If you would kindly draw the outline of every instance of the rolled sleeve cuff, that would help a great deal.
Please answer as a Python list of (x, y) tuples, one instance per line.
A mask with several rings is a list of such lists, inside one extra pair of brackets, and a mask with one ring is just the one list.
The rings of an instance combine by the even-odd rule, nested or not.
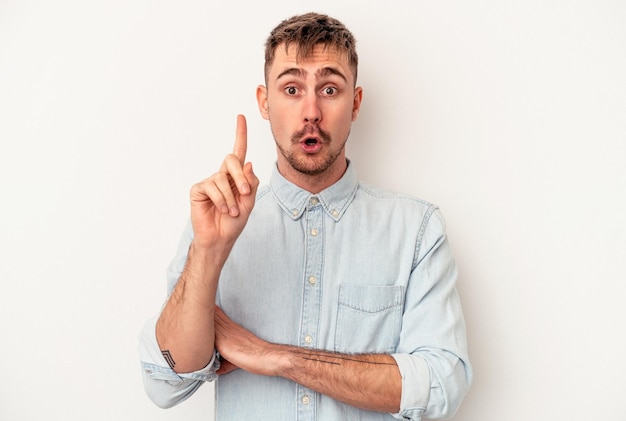
[(430, 395), (430, 370), (426, 361), (420, 357), (408, 354), (393, 354), (392, 357), (396, 360), (402, 379), (402, 388), (400, 410), (396, 418), (400, 419), (419, 420), (426, 410)]
[(219, 362), (216, 351), (207, 365), (203, 369), (188, 373), (177, 373), (170, 368), (162, 354), (156, 339), (156, 324), (159, 317), (155, 317), (147, 322), (142, 329), (139, 336), (139, 354), (144, 375), (156, 380), (163, 380), (173, 385), (181, 384), (187, 379), (205, 382), (215, 380), (217, 376), (216, 372), (219, 368)]

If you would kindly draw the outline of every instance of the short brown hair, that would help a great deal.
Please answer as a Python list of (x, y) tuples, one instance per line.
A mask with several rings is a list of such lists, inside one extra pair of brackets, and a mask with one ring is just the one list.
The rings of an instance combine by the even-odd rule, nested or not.
[(265, 44), (265, 75), (266, 83), (270, 67), (274, 60), (276, 48), (283, 43), (287, 50), (291, 43), (296, 45), (297, 50), (296, 55), (298, 60), (303, 60), (310, 56), (315, 46), (322, 44), (327, 48), (335, 49), (338, 53), (345, 53), (350, 66), (356, 83), (358, 63), (358, 56), (356, 50), (356, 40), (350, 31), (338, 20), (323, 14), (313, 13), (309, 13), (301, 15), (294, 16), (281, 22), (277, 27), (273, 29)]

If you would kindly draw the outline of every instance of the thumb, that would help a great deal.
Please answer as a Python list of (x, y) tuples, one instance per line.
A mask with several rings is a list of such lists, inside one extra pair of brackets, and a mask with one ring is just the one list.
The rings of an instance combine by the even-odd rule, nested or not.
[(243, 174), (247, 181), (250, 187), (250, 192), (244, 196), (240, 196), (243, 206), (250, 212), (254, 206), (256, 198), (256, 194), (259, 184), (259, 180), (255, 174), (253, 170), (252, 163), (249, 162), (244, 165), (243, 170)]
[(248, 162), (244, 165), (243, 172), (249, 184), (251, 189), (250, 196), (254, 198), (259, 185), (259, 180), (253, 170), (252, 162)]

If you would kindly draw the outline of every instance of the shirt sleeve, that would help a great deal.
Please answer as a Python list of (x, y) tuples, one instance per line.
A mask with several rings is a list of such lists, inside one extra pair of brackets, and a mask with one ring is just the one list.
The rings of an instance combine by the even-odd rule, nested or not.
[[(156, 330), (157, 316), (147, 321), (139, 333), (139, 354), (145, 391), (151, 400), (159, 407), (168, 408), (182, 402), (192, 395), (204, 382), (216, 380), (217, 376), (216, 372), (219, 368), (219, 360), (214, 352), (211, 361), (203, 369), (189, 373), (177, 373), (170, 368), (162, 354), (156, 339)], [(189, 247), (194, 235), (190, 220), (186, 226), (177, 249), (176, 255), (168, 267), (166, 272), (168, 297), (171, 294), (185, 266)]]
[(146, 322), (139, 335), (139, 353), (141, 364), (144, 387), (149, 398), (158, 406), (162, 408), (168, 408), (184, 401), (196, 391), (205, 381), (214, 381), (217, 377), (216, 371), (219, 367), (219, 361), (215, 351), (210, 362), (203, 369), (188, 373), (177, 373), (169, 367), (158, 346), (155, 332), (157, 317)]
[(456, 288), (457, 270), (445, 232), (445, 222), (438, 209), (432, 206), (424, 219), (417, 243), (412, 273), (408, 284), (400, 338), (397, 351), (393, 356), (397, 363), (402, 377), (401, 411), (393, 416), (399, 419), (419, 420), (423, 417), (435, 419), (452, 417), (456, 412), (472, 381), (472, 371), (467, 352), (465, 323), (458, 294)]

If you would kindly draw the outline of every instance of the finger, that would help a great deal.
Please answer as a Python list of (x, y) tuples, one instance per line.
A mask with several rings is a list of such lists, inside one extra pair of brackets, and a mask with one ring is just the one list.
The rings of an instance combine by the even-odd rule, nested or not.
[(229, 209), (226, 200), (215, 182), (214, 178), (209, 178), (192, 186), (191, 193), (191, 202), (203, 202), (210, 201), (221, 213), (228, 213)]
[(216, 337), (216, 341), (218, 341), (218, 337), (221, 337), (223, 332), (227, 330), (228, 324), (232, 322), (219, 306), (216, 306), (214, 312), (214, 320)]
[(220, 307), (216, 305), (215, 307), (214, 314), (214, 319), (216, 324), (218, 323), (223, 326), (224, 321), (227, 317), (223, 311)]
[(234, 154), (229, 154), (224, 160), (221, 167), (220, 172), (228, 174), (232, 179), (238, 191), (242, 195), (248, 195), (250, 192), (250, 186), (246, 177), (243, 171), (243, 164), (239, 160)]
[(251, 194), (243, 195), (239, 198), (242, 208), (249, 214), (254, 206), (256, 198), (256, 192), (260, 183), (258, 177), (254, 174), (252, 163), (249, 162), (244, 165), (243, 172)]
[(216, 374), (220, 375), (224, 375), (229, 373), (240, 368), (236, 366), (236, 365), (225, 359), (220, 359), (220, 369), (216, 370)]
[(239, 215), (239, 210), (235, 196), (233, 191), (236, 187), (232, 183), (232, 178), (228, 175), (223, 173), (219, 173), (213, 176), (214, 186), (217, 191), (211, 189), (211, 193), (215, 195), (216, 198), (224, 200), (225, 204), (220, 201), (220, 209), (222, 212), (225, 206), (227, 208), (230, 215), (235, 217)]
[(241, 165), (244, 164), (247, 151), (247, 124), (245, 116), (240, 114), (237, 117), (236, 135), (235, 142), (233, 150), (233, 154), (237, 157)]

